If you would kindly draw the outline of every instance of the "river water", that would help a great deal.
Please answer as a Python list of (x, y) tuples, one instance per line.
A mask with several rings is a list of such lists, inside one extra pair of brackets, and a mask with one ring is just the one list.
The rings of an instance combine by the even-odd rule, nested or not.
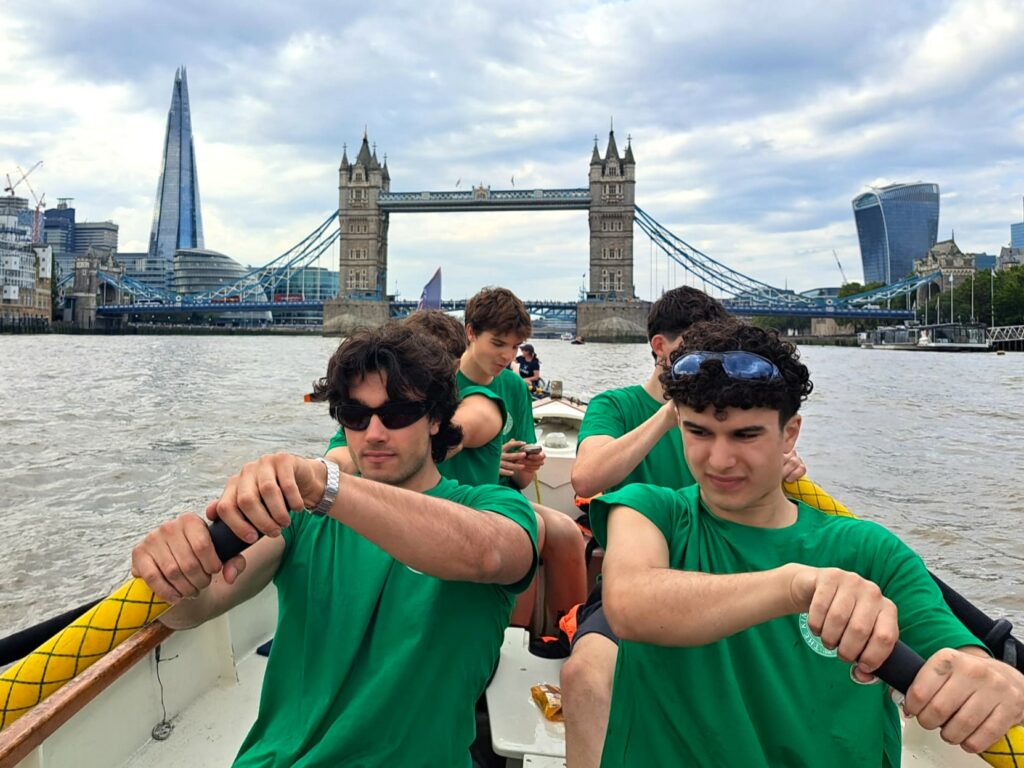
[[(262, 453), (283, 450), (318, 456), (335, 430), (323, 404), (305, 404), (301, 397), (324, 371), (338, 340), (318, 337), (238, 336), (0, 336), (0, 636), (111, 591), (128, 576), (130, 548), (150, 529), (185, 510), (201, 510), (241, 465)], [(807, 403), (799, 448), (814, 479), (859, 515), (879, 521), (904, 538), (938, 574), (985, 609), (1024, 625), (1024, 354), (950, 355), (810, 346), (802, 350), (816, 388)], [(651, 367), (647, 345), (588, 344), (581, 346), (543, 339), (534, 341), (545, 378), (563, 379), (565, 392), (587, 398), (606, 388), (643, 381)]]

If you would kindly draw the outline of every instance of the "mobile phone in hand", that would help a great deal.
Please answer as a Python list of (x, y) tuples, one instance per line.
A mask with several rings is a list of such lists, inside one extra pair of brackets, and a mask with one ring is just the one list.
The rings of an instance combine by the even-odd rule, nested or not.
[(534, 455), (540, 453), (542, 450), (542, 446), (539, 444), (530, 444), (522, 447), (522, 450), (528, 455)]

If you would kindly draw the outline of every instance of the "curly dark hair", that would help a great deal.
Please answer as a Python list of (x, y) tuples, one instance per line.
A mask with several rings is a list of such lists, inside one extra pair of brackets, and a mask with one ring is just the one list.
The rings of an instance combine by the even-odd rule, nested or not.
[(429, 310), (417, 310), (408, 315), (402, 322), (407, 326), (432, 337), (441, 343), (453, 358), (459, 359), (465, 351), (467, 346), (467, 339), (464, 325), (456, 318), (440, 310), (431, 309)]
[(714, 352), (741, 350), (756, 354), (774, 363), (782, 375), (781, 379), (768, 381), (735, 379), (727, 376), (720, 360), (705, 360), (696, 374), (674, 379), (670, 368), (662, 373), (661, 380), (668, 397), (699, 412), (711, 404), (717, 411), (731, 407), (745, 409), (764, 407), (779, 411), (780, 425), (784, 425), (798, 410), (813, 388), (807, 367), (799, 361), (799, 353), (794, 345), (780, 338), (777, 330), (759, 328), (733, 319), (697, 323), (686, 332), (683, 343), (671, 356), (672, 363), (688, 353), (701, 351)]
[(428, 418), (439, 421), (439, 430), (431, 439), (431, 454), (435, 464), (444, 460), (449, 448), (462, 442), (462, 429), (451, 422), (459, 401), (455, 373), (448, 353), (438, 341), (399, 321), (391, 321), (375, 329), (364, 328), (356, 330), (341, 343), (329, 361), (326, 376), (313, 384), (314, 400), (329, 402), (331, 417), (338, 420), (340, 406), (351, 402), (350, 387), (369, 374), (378, 372), (386, 375), (386, 390), (390, 400), (425, 400), (428, 404)]
[(473, 328), (474, 333), (479, 334), (489, 331), (496, 334), (513, 334), (523, 339), (529, 338), (532, 333), (532, 321), (521, 300), (506, 287), (485, 287), (467, 301), (464, 315), (466, 328)]

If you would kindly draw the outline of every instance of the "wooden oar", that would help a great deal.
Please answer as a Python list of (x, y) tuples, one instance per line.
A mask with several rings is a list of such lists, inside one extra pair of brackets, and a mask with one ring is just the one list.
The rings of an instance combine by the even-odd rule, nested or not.
[[(142, 579), (135, 578), (127, 582), (91, 609), (0, 675), (0, 732), (54, 692), (59, 689), (171, 607), (155, 595)], [(221, 521), (216, 521), (209, 529), (218, 558), (224, 562), (242, 552), (249, 544), (241, 540)]]

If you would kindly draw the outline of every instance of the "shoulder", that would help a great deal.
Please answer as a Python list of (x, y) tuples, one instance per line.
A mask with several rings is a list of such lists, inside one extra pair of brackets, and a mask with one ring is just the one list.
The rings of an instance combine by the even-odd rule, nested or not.
[(469, 383), (465, 386), (460, 386), (459, 393), (460, 398), (464, 399), (473, 396), (483, 396), (498, 401), (502, 400), (500, 394), (485, 386)]
[(817, 538), (820, 547), (830, 549), (849, 567), (861, 572), (866, 570), (874, 578), (879, 578), (884, 573), (892, 573), (910, 562), (920, 561), (920, 557), (896, 534), (877, 522), (846, 516), (830, 515), (802, 502), (798, 502), (800, 523)]
[(682, 524), (686, 527), (699, 506), (699, 498), (696, 486), (675, 490), (651, 484), (637, 483), (625, 486), (618, 490), (592, 499), (590, 505), (590, 521), (596, 537), (601, 542), (607, 545), (607, 524), (610, 511), (617, 506), (624, 506), (635, 510), (655, 524), (667, 540), (671, 540), (674, 531)]

